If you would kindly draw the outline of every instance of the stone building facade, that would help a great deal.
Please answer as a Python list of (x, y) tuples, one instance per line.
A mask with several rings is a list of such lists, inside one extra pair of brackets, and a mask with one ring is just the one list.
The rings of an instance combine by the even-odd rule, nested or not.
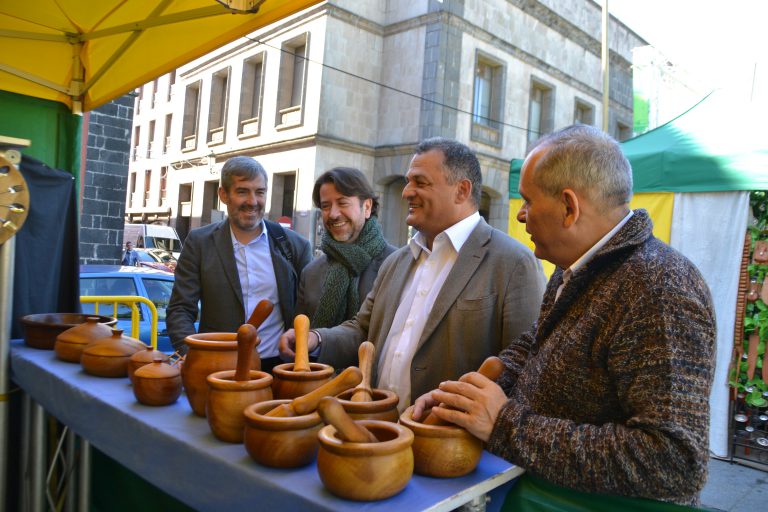
[[(270, 218), (288, 217), (294, 229), (315, 241), (319, 216), (310, 203), (314, 179), (325, 170), (340, 165), (360, 168), (373, 184), (382, 201), (381, 219), (387, 238), (397, 246), (406, 243), (408, 235), (401, 192), (413, 148), (423, 138), (439, 135), (460, 140), (476, 150), (483, 168), (482, 214), (496, 227), (507, 230), (509, 160), (523, 157), (530, 144), (542, 134), (576, 122), (599, 124), (602, 106), (600, 50), (601, 7), (592, 0), (392, 0), (382, 1), (330, 0), (240, 39), (142, 87), (136, 99), (126, 213), (128, 221), (170, 223), (183, 237), (190, 229), (223, 218), (216, 193), (221, 165), (231, 156), (248, 155), (257, 158), (269, 172), (270, 190), (267, 206)], [(620, 22), (610, 18), (610, 131), (620, 140), (632, 135), (632, 48), (647, 44)]]

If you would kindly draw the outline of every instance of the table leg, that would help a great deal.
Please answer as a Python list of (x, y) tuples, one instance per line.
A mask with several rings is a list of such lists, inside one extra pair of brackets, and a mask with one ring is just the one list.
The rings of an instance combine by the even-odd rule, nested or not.
[(44, 512), (44, 491), (45, 469), (45, 450), (44, 409), (25, 393), (22, 404), (23, 412), (22, 431), (21, 490), (20, 494), (21, 504), (21, 509), (30, 512)]
[(487, 494), (483, 494), (476, 497), (471, 500), (463, 505), (454, 510), (457, 512), (486, 512), (486, 504), (490, 499)]
[(78, 512), (89, 512), (90, 504), (91, 476), (91, 452), (90, 443), (83, 438), (79, 438), (80, 442), (80, 453), (78, 497)]

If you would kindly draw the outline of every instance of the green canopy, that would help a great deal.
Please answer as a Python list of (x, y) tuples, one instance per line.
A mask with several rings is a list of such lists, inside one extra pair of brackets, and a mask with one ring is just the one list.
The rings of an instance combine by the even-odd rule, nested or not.
[[(622, 147), (633, 168), (634, 192), (695, 192), (749, 190), (768, 190), (768, 139), (765, 124), (768, 114), (768, 107), (754, 103), (741, 103), (722, 91), (716, 91), (673, 120), (657, 128), (622, 143)], [(509, 190), (510, 198), (519, 198), (518, 183), (523, 160), (512, 160), (510, 171)]]

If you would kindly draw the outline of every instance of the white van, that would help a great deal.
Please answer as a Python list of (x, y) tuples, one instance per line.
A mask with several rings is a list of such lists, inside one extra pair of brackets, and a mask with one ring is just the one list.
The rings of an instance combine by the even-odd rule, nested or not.
[(125, 224), (124, 228), (123, 247), (127, 241), (131, 241), (136, 248), (156, 248), (168, 251), (172, 253), (174, 257), (178, 259), (182, 247), (182, 243), (175, 229), (170, 226), (154, 224)]

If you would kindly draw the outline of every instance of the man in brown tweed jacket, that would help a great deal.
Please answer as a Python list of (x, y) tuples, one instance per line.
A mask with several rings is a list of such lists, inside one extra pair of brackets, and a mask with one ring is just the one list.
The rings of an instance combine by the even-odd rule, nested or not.
[(647, 498), (696, 506), (706, 478), (708, 454), (709, 395), (714, 369), (715, 320), (709, 289), (692, 262), (653, 236), (648, 212), (629, 209), (632, 187), (631, 168), (616, 141), (595, 128), (579, 124), (547, 136), (530, 152), (522, 168), (519, 190), (525, 202), (518, 214), (535, 245), (535, 256), (551, 261), (557, 268), (549, 281), (537, 323), (499, 354), (506, 369), (496, 384), (477, 373), (466, 374), (458, 381), (443, 382), (437, 390), (418, 398), (415, 416), (432, 406), (436, 416), (464, 427), (487, 443), (486, 448), (551, 484), (589, 493)]

